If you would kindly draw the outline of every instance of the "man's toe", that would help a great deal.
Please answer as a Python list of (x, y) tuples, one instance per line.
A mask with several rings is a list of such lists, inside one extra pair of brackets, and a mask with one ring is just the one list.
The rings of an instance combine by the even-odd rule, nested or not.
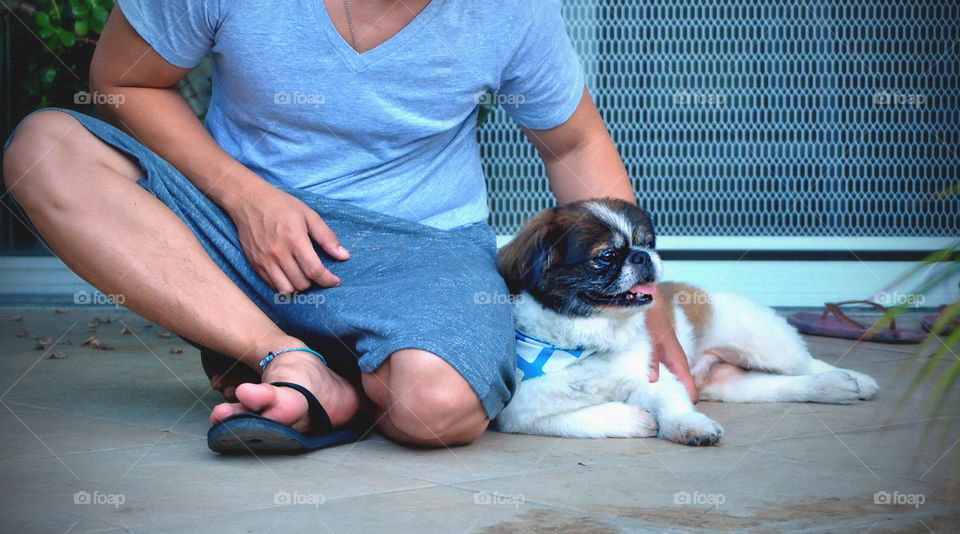
[(265, 384), (243, 384), (236, 388), (236, 394), (238, 401), (250, 411), (257, 413), (269, 419), (292, 426), (296, 429), (302, 431), (307, 430), (307, 402), (303, 395), (290, 388), (278, 387)]
[(244, 408), (244, 406), (238, 403), (222, 403), (214, 407), (211, 413), (210, 420), (212, 424), (216, 424), (233, 415), (240, 413), (247, 412), (248, 410)]

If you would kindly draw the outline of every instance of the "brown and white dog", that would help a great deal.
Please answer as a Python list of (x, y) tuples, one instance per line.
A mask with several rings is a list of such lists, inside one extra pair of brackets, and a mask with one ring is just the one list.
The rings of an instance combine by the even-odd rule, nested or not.
[(645, 311), (657, 297), (670, 305), (678, 338), (685, 351), (701, 400), (731, 402), (802, 402), (847, 403), (876, 396), (878, 385), (870, 376), (838, 368), (810, 356), (800, 335), (771, 309), (734, 293), (707, 292), (686, 284), (661, 283), (662, 263), (655, 249), (654, 229), (649, 213), (623, 200), (605, 199), (574, 203), (546, 210), (530, 219), (516, 237), (498, 253), (498, 267), (511, 291), (518, 337), (533, 339), (537, 347), (555, 347), (568, 358), (551, 367), (549, 348), (541, 349), (533, 379), (519, 371), (521, 383), (511, 402), (495, 420), (501, 432), (584, 438), (657, 436), (687, 445), (712, 445), (724, 434), (720, 424), (696, 411), (683, 385), (661, 364), (659, 381), (650, 384), (651, 340), (645, 328)]

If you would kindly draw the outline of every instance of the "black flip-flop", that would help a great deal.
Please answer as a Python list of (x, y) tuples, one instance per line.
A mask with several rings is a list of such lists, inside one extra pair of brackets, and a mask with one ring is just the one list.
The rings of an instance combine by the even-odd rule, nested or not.
[(257, 454), (306, 452), (336, 445), (358, 441), (366, 435), (369, 426), (360, 419), (355, 420), (343, 427), (334, 429), (327, 413), (315, 396), (302, 386), (287, 382), (274, 382), (270, 385), (291, 388), (301, 393), (307, 399), (309, 419), (312, 429), (309, 433), (301, 433), (288, 426), (254, 413), (242, 413), (231, 416), (210, 428), (207, 438), (209, 448), (217, 452), (227, 454)]

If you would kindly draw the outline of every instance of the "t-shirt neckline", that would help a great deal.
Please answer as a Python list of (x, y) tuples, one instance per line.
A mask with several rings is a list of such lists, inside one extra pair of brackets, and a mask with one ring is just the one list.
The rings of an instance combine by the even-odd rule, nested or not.
[(309, 0), (318, 23), (334, 49), (347, 65), (354, 71), (360, 71), (372, 65), (400, 48), (424, 26), (439, 8), (445, 0), (431, 0), (418, 15), (399, 31), (384, 42), (374, 48), (358, 54), (351, 44), (346, 41), (336, 28), (325, 5), (322, 0)]

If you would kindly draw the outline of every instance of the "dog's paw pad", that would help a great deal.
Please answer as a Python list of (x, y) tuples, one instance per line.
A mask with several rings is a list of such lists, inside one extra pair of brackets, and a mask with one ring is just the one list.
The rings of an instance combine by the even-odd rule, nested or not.
[(659, 437), (685, 445), (696, 446), (706, 446), (716, 444), (725, 432), (720, 425), (705, 415), (697, 412), (691, 412), (671, 417), (668, 422), (661, 421)]

